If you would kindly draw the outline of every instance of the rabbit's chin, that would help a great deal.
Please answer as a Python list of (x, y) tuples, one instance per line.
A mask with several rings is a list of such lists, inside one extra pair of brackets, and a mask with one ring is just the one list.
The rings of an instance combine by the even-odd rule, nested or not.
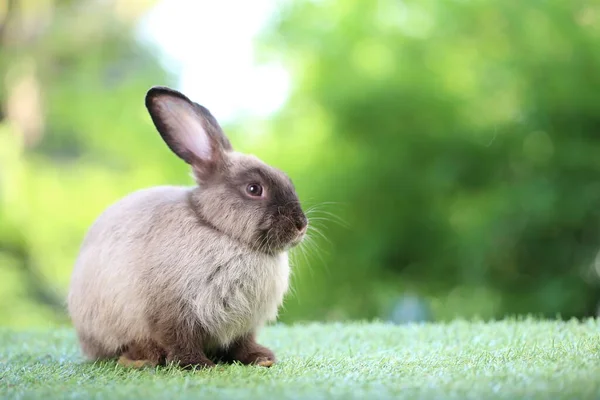
[(294, 237), (286, 242), (282, 244), (282, 251), (287, 251), (301, 244), (304, 239), (305, 235), (305, 233), (300, 233)]
[(290, 242), (286, 248), (286, 250), (288, 250), (301, 244), (303, 241), (306, 235), (305, 233), (299, 233), (297, 237)]
[(275, 254), (287, 251), (297, 246), (302, 243), (306, 234), (305, 232), (300, 232), (297, 234), (287, 234), (285, 238), (279, 237), (271, 237), (264, 241), (262, 246), (257, 246), (257, 250), (271, 254)]

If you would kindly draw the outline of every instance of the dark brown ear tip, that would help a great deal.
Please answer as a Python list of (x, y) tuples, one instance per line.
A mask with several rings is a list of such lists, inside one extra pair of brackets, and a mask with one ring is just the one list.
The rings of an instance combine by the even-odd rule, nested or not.
[(159, 96), (174, 96), (186, 101), (191, 102), (185, 95), (178, 91), (165, 86), (152, 86), (147, 92), (145, 98), (145, 103), (147, 107), (150, 107), (152, 101)]

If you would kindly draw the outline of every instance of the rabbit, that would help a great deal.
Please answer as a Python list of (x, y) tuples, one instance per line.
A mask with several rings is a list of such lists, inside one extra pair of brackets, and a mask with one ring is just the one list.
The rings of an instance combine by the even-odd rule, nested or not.
[(175, 363), (184, 368), (214, 367), (221, 360), (268, 367), (277, 361), (273, 352), (255, 341), (258, 331), (268, 323), (276, 320), (289, 284), (290, 269), (287, 252), (302, 242), (309, 224), (292, 182), (286, 174), (255, 157), (235, 151), (217, 121), (208, 110), (174, 89), (155, 85), (146, 93), (145, 105), (155, 127), (170, 150), (191, 167), (196, 185), (191, 187), (161, 186), (137, 190), (107, 207), (92, 224), (84, 237), (75, 261), (66, 304), (83, 353), (90, 360), (116, 359), (124, 365), (142, 366)]

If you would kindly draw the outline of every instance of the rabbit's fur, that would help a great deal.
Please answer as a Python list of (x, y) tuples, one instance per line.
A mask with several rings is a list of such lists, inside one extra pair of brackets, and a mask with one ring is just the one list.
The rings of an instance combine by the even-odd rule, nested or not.
[[(146, 105), (157, 129), (171, 150), (192, 167), (198, 186), (190, 188), (168, 186), (139, 190), (114, 203), (95, 221), (84, 239), (74, 268), (68, 300), (69, 311), (85, 355), (94, 360), (123, 356), (131, 360), (147, 360), (152, 364), (174, 361), (186, 366), (211, 366), (215, 358), (268, 365), (276, 361), (273, 352), (255, 343), (255, 333), (266, 323), (275, 319), (288, 287), (289, 268), (287, 250), (302, 241), (308, 223), (291, 182), (285, 174), (254, 157), (235, 152), (216, 121), (209, 112), (180, 93), (164, 87), (154, 87), (146, 95)], [(256, 183), (263, 189), (262, 195), (251, 194)]]

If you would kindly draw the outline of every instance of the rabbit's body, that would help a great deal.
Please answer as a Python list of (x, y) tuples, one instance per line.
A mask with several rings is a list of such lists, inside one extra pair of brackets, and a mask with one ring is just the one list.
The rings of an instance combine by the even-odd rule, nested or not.
[[(85, 349), (89, 357), (98, 358), (104, 355), (116, 355), (129, 344), (151, 340), (161, 343), (150, 318), (171, 319), (182, 326), (173, 329), (200, 324), (204, 330), (206, 351), (227, 346), (234, 340), (276, 318), (279, 307), (287, 290), (289, 271), (287, 252), (268, 254), (251, 249), (208, 225), (198, 216), (190, 202), (198, 189), (178, 187), (156, 187), (132, 193), (108, 208), (93, 225), (85, 239), (73, 273), (71, 299), (86, 297), (86, 302), (71, 301), (70, 311), (75, 325), (83, 327), (79, 334), (95, 345)], [(169, 232), (169, 240), (165, 241), (163, 232)]]
[(205, 109), (180, 93), (167, 88), (155, 87), (146, 95), (146, 106), (159, 133), (172, 151), (191, 166), (198, 185), (190, 188), (167, 186), (140, 190), (125, 197), (106, 209), (90, 228), (82, 244), (73, 273), (68, 300), (69, 311), (78, 334), (83, 351), (90, 359), (103, 359), (121, 356), (125, 363), (147, 360), (153, 365), (173, 361), (186, 366), (213, 366), (210, 357), (268, 366), (275, 362), (274, 353), (254, 341), (257, 331), (267, 322), (275, 319), (288, 287), (289, 271), (287, 250), (303, 241), (308, 224), (292, 183), (286, 175), (253, 156), (235, 152), (214, 117)]

